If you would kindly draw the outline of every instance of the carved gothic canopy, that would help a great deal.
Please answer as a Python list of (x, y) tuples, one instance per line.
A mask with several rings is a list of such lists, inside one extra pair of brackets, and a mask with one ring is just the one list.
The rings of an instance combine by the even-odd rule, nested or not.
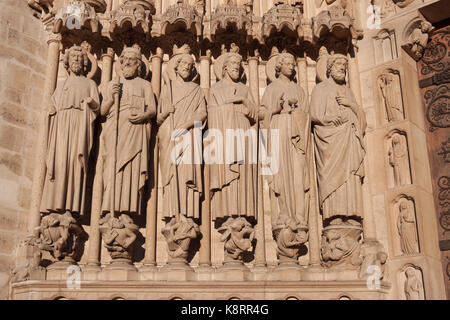
[(343, 8), (339, 5), (337, 5), (329, 8), (328, 10), (322, 11), (313, 19), (313, 31), (314, 37), (319, 38), (324, 34), (328, 33), (332, 33), (339, 38), (346, 38), (349, 33), (352, 33), (352, 38), (357, 38), (360, 36), (353, 31), (354, 27), (354, 18)]
[(292, 31), (296, 31), (301, 35), (301, 22), (302, 18), (300, 10), (298, 8), (285, 4), (278, 4), (270, 9), (263, 17), (263, 24), (262, 28), (264, 37), (268, 37), (274, 29), (279, 32), (285, 27), (289, 28)]
[(147, 1), (137, 0), (127, 0), (119, 7), (115, 10), (111, 12), (111, 20), (110, 31), (113, 32), (115, 31), (116, 27), (123, 27), (127, 22), (134, 28), (140, 25), (145, 33), (149, 32), (151, 23), (151, 14), (154, 13), (154, 6)]
[(202, 20), (201, 16), (194, 7), (186, 3), (177, 3), (177, 4), (170, 6), (167, 10), (161, 17), (161, 34), (166, 34), (168, 25), (174, 25), (178, 23), (183, 23), (186, 27), (186, 29), (190, 29), (193, 25), (195, 27), (196, 35), (199, 36), (201, 35), (202, 26)]
[(78, 0), (74, 0), (69, 3), (66, 7), (60, 9), (55, 16), (54, 33), (61, 33), (65, 29), (72, 30), (76, 29), (80, 29), (84, 26), (88, 26), (94, 33), (98, 32), (99, 28), (99, 21), (97, 17), (95, 9), (90, 5), (86, 2)]
[(237, 29), (242, 31), (244, 28), (248, 36), (252, 34), (252, 14), (247, 12), (246, 8), (244, 6), (229, 4), (223, 4), (218, 6), (212, 15), (211, 20), (211, 34), (215, 34), (218, 28), (222, 28), (224, 29), (231, 24), (235, 24)]

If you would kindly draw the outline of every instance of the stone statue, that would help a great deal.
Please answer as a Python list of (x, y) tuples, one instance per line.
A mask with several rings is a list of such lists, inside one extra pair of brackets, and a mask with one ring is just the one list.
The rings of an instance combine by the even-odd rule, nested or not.
[[(84, 213), (84, 205), (89, 157), (93, 142), (94, 122), (99, 110), (99, 94), (95, 82), (85, 76), (89, 62), (87, 54), (80, 46), (73, 46), (67, 50), (64, 59), (64, 64), (68, 72), (68, 77), (58, 85), (53, 95), (46, 124), (48, 133), (46, 167), (46, 173), (40, 207), (40, 211), (44, 214), (38, 231), (40, 240), (38, 246), (42, 250), (50, 251), (56, 261), (74, 262), (75, 253), (75, 246), (80, 231), (73, 216), (78, 216)], [(75, 232), (70, 234), (66, 232)]]
[(122, 213), (132, 216), (140, 213), (144, 190), (149, 174), (149, 145), (151, 128), (149, 121), (156, 113), (155, 99), (150, 82), (139, 77), (142, 63), (141, 52), (137, 46), (124, 48), (120, 57), (120, 71), (122, 75), (110, 82), (105, 90), (104, 97), (101, 108), (101, 114), (107, 117), (102, 135), (105, 147), (104, 188), (102, 211), (112, 213), (111, 218), (120, 219)]
[(418, 246), (418, 240), (416, 226), (415, 213), (410, 201), (404, 200), (399, 203), (399, 212), (397, 222), (397, 227), (400, 238), (401, 249), (404, 254), (412, 254), (419, 253)]
[(435, 29), (432, 24), (427, 21), (421, 21), (420, 28), (415, 28), (411, 34), (408, 43), (410, 49), (414, 56), (416, 60), (422, 59), (423, 52), (428, 42), (429, 37), (429, 33)]
[[(306, 193), (309, 189), (309, 168), (306, 155), (310, 139), (310, 122), (307, 98), (301, 87), (293, 81), (295, 73), (295, 59), (290, 53), (281, 53), (266, 64), (267, 68), (274, 68), (275, 73), (268, 70), (267, 74), (275, 74), (273, 82), (268, 85), (263, 96), (261, 106), (261, 114), (265, 114), (264, 125), (270, 130), (278, 130), (278, 141), (270, 141), (270, 135), (268, 135), (268, 144), (275, 143), (279, 144), (279, 164), (276, 171), (267, 176), (270, 193), (273, 214), (280, 217), (286, 215), (292, 222), (285, 225), (288, 233), (293, 224), (298, 225), (295, 230), (306, 227), (307, 215)], [(276, 232), (277, 235), (284, 235), (284, 232)], [(288, 218), (280, 218), (284, 221)], [(277, 224), (278, 229), (281, 224)]]
[[(203, 91), (198, 84), (194, 83), (192, 79), (195, 75), (195, 65), (191, 54), (181, 51), (175, 46), (174, 57), (168, 62), (168, 71), (164, 77), (164, 84), (162, 88), (157, 120), (160, 125), (159, 131), (160, 147), (160, 163), (163, 194), (163, 217), (167, 220), (173, 219), (169, 226), (184, 224), (186, 228), (194, 224), (197, 232), (198, 228), (192, 220), (201, 218), (199, 212), (201, 207), (200, 198), (203, 192), (201, 160), (202, 152), (201, 132), (207, 116), (205, 99)], [(179, 137), (182, 141), (182, 148), (175, 147), (175, 142)], [(194, 133), (194, 124), (199, 132)], [(188, 219), (180, 219), (181, 215)], [(172, 235), (169, 231), (166, 235)]]
[[(364, 177), (364, 169), (365, 145), (363, 140), (366, 127), (365, 115), (362, 109), (357, 103), (352, 92), (345, 84), (345, 80), (348, 60), (346, 56), (339, 54), (333, 54), (327, 60), (327, 79), (318, 84), (313, 90), (310, 109), (311, 119), (313, 125), (319, 201), (319, 205), (323, 216), (325, 245), (323, 258), (335, 260), (338, 255), (328, 255), (329, 245), (333, 243), (338, 239), (350, 237), (352, 239), (342, 239), (340, 250), (353, 250), (362, 231), (361, 222), (363, 214), (362, 193), (362, 181)], [(351, 252), (343, 253), (343, 257)]]
[(48, 132), (46, 168), (46, 172), (40, 209), (42, 213), (49, 213), (53, 212), (82, 214), (84, 210), (85, 187), (89, 156), (93, 143), (94, 121), (99, 111), (99, 94), (95, 82), (84, 76), (87, 70), (88, 62), (87, 54), (80, 46), (73, 46), (65, 53), (64, 63), (69, 73), (68, 78), (58, 85), (53, 95), (49, 111), (48, 124)]
[(379, 86), (382, 96), (387, 116), (388, 122), (402, 120), (404, 119), (403, 108), (403, 103), (400, 84), (398, 71), (386, 71), (379, 76)]
[(360, 258), (362, 261), (359, 274), (359, 279), (366, 279), (369, 277), (378, 277), (378, 280), (383, 280), (381, 279), (387, 278), (386, 265), (387, 260), (388, 256), (383, 247), (380, 243), (367, 242), (362, 244), (360, 254)]
[(406, 298), (406, 300), (424, 300), (423, 287), (422, 281), (417, 277), (417, 271), (412, 267), (408, 267), (405, 271), (406, 279), (404, 285), (404, 290)]
[(222, 55), (215, 61), (216, 74), (220, 80), (211, 87), (208, 108), (208, 129), (220, 132), (223, 138), (223, 145), (216, 142), (216, 153), (220, 154), (222, 158), (211, 164), (210, 169), (211, 210), (214, 220), (224, 220), (228, 218), (241, 217), (238, 219), (256, 219), (256, 195), (257, 191), (256, 176), (256, 129), (253, 141), (246, 142), (245, 136), (252, 133), (251, 125), (257, 121), (257, 109), (248, 87), (239, 81), (243, 72), (242, 65), (242, 58), (237, 52), (230, 52)]
[(400, 186), (402, 185), (411, 184), (411, 178), (409, 165), (409, 161), (408, 150), (406, 142), (406, 137), (399, 134), (394, 134), (391, 140), (391, 145), (388, 152), (389, 163), (393, 168), (394, 182), (395, 186)]
[(231, 263), (241, 262), (243, 253), (249, 250), (252, 246), (252, 242), (254, 238), (254, 230), (251, 224), (243, 217), (233, 218), (229, 217), (222, 225), (218, 230), (222, 235), (220, 239), (221, 241), (225, 242), (224, 247), (225, 254), (224, 257), (224, 264)]

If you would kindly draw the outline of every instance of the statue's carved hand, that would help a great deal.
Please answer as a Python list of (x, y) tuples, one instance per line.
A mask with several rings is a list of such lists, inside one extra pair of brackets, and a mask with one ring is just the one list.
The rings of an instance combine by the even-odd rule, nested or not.
[(144, 113), (141, 113), (137, 114), (133, 114), (129, 117), (129, 121), (133, 124), (141, 124), (146, 122), (147, 120), (147, 115)]
[(49, 110), (49, 115), (51, 116), (55, 115), (57, 111), (56, 110), (55, 106), (54, 105), (50, 105)]
[(338, 95), (336, 98), (337, 102), (341, 105), (347, 107), (352, 107), (353, 104), (351, 100), (347, 97), (342, 95)]
[(341, 125), (345, 123), (347, 121), (340, 116), (336, 116), (338, 117), (334, 117), (326, 118), (324, 122), (325, 122), (326, 125), (332, 126), (336, 126), (336, 127)]
[(166, 112), (168, 113), (166, 114), (174, 113), (175, 111), (175, 107), (173, 105), (169, 105), (171, 106), (168, 106)]
[(115, 83), (115, 84), (112, 85), (112, 100), (114, 100), (114, 96), (117, 94), (120, 94), (120, 84)]

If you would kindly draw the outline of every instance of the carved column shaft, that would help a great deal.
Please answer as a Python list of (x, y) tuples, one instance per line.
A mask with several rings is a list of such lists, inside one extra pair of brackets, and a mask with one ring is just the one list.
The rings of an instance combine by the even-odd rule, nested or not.
[(205, 3), (206, 1), (205, 6), (205, 14), (206, 16), (210, 16), (211, 14), (211, 0), (206, 0)]
[[(200, 230), (202, 237), (200, 241), (199, 260), (199, 266), (211, 266), (211, 223), (210, 200), (210, 186), (209, 165), (204, 164), (204, 196), (201, 211), (201, 221)], [(207, 101), (209, 100), (210, 78), (210, 56), (202, 56), (200, 59), (200, 85), (204, 92)]]
[[(102, 155), (104, 146), (103, 147), (102, 139), (99, 139), (99, 145), (93, 186), (90, 231), (90, 238), (88, 256), (88, 265), (92, 265), (96, 266), (100, 265), (100, 254), (101, 236), (99, 228), (99, 221), (101, 213), (103, 196), (103, 173), (104, 163)], [(114, 55), (113, 49), (107, 48), (106, 52), (102, 56), (102, 65), (101, 86), (104, 90), (112, 78), (112, 71)]]
[(156, 13), (157, 15), (161, 15), (162, 13), (162, 0), (156, 0), (155, 3), (155, 7)]
[[(318, 194), (318, 190), (316, 176), (317, 174), (315, 169), (316, 167), (314, 152), (310, 152), (310, 157), (309, 161), (312, 165), (313, 168), (311, 170), (312, 174), (310, 195), (309, 220), (308, 218), (309, 234), (309, 264), (313, 266), (319, 266), (321, 262), (320, 257), (320, 236), (318, 228), (318, 218), (320, 215), (319, 211)], [(314, 146), (314, 136), (311, 134), (310, 146)]]
[(43, 104), (41, 110), (39, 131), (37, 144), (36, 165), (33, 175), (33, 180), (31, 198), (30, 213), (28, 223), (28, 231), (31, 232), (40, 224), (40, 204), (43, 190), (43, 186), (46, 173), (47, 134), (46, 124), (48, 120), (48, 107), (50, 103), (52, 95), (56, 87), (59, 63), (60, 47), (61, 36), (59, 35), (52, 35), (48, 42), (47, 68), (46, 73), (46, 77), (44, 85), (43, 100)]
[[(153, 177), (153, 186), (150, 192), (150, 196), (147, 207), (146, 231), (146, 235), (144, 264), (148, 266), (156, 266), (157, 228), (157, 211), (158, 189), (159, 147), (158, 145), (157, 130), (153, 125), (151, 140), (151, 150), (153, 150), (153, 157), (152, 155), (153, 162), (151, 167), (152, 171), (151, 177)], [(156, 54), (151, 58), (152, 70), (152, 77), (151, 82), (154, 93), (158, 99), (159, 98), (161, 87), (161, 70), (163, 53), (161, 48), (157, 48)]]
[[(262, 176), (258, 174), (257, 177), (258, 182), (257, 207), (257, 217), (258, 221), (255, 227), (255, 236), (258, 241), (257, 242), (255, 250), (255, 266), (259, 266), (262, 267), (266, 266), (265, 238), (264, 227), (263, 185), (263, 181)], [(258, 107), (260, 102), (259, 95), (259, 71), (258, 73), (259, 56), (253, 57), (248, 57), (249, 71), (249, 83), (250, 91)]]
[[(364, 167), (366, 175), (362, 187), (363, 194), (364, 212), (362, 215), (364, 220), (363, 223), (363, 232), (365, 241), (372, 241), (376, 239), (375, 223), (373, 215), (372, 205), (372, 201), (370, 189), (369, 176), (369, 167), (367, 155), (364, 161)], [(356, 55), (356, 50), (353, 46), (353, 54), (348, 54), (348, 63), (349, 77), (350, 87), (355, 96), (358, 103), (362, 109), (362, 99), (360, 78), (359, 67)]]
[(307, 63), (306, 58), (302, 57), (297, 59), (298, 73), (297, 77), (299, 85), (301, 86), (307, 97), (309, 96), (308, 85), (307, 65)]

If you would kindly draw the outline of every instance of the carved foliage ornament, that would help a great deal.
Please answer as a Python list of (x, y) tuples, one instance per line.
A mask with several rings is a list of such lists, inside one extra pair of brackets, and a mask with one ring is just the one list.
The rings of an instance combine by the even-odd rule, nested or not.
[(218, 6), (217, 6), (211, 18), (211, 33), (215, 34), (218, 28), (222, 28), (224, 29), (229, 25), (234, 23), (239, 31), (245, 28), (246, 33), (251, 36), (252, 30), (252, 17), (251, 13), (248, 13), (245, 6), (236, 5), (230, 4), (223, 4)]

